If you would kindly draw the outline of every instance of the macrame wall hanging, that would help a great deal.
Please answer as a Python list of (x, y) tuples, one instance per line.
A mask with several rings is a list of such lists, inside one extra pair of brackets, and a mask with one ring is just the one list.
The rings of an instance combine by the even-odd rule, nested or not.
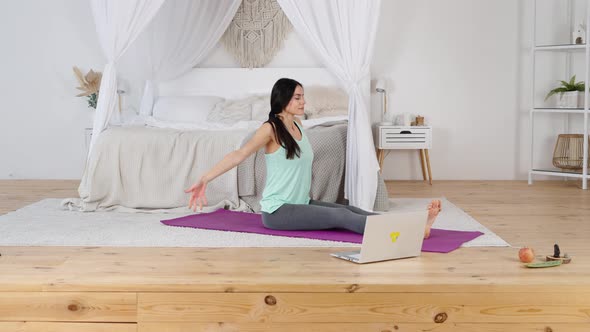
[(238, 61), (241, 67), (252, 68), (257, 67), (261, 67), (270, 62), (282, 46), (287, 34), (293, 27), (281, 9), (276, 0), (243, 0), (236, 14), (228, 28), (223, 35), (222, 40), (226, 48)]

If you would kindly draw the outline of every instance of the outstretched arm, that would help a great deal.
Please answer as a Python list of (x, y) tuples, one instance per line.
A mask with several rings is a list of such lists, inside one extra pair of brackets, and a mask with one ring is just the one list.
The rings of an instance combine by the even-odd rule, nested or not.
[(191, 194), (188, 207), (195, 212), (198, 206), (201, 210), (203, 205), (207, 205), (207, 202), (205, 192), (208, 182), (209, 182), (235, 167), (251, 155), (267, 144), (272, 138), (272, 126), (268, 123), (264, 123), (256, 132), (254, 135), (243, 147), (228, 154), (218, 163), (201, 177), (201, 179), (189, 188), (184, 191)]

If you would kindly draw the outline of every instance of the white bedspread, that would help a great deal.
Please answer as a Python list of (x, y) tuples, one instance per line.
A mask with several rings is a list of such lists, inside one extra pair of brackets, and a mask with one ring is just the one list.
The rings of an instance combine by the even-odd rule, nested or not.
[[(114, 210), (135, 212), (139, 209), (146, 209), (145, 212), (162, 212), (157, 209), (165, 209), (171, 212), (170, 207), (187, 208), (189, 195), (183, 192), (226, 154), (238, 148), (247, 134), (248, 129), (218, 130), (183, 130), (141, 127), (112, 127), (101, 134), (91, 158), (86, 166), (79, 189), (80, 199), (67, 199), (62, 202), (63, 207), (85, 211)], [(248, 211), (247, 205), (238, 198), (237, 169), (235, 168), (210, 182), (207, 191), (208, 205), (203, 211), (212, 211), (224, 206), (234, 210)]]
[[(240, 121), (235, 123), (229, 124), (209, 122), (192, 123), (163, 121), (152, 117), (147, 117), (142, 123), (150, 127), (175, 129), (182, 130), (215, 130), (219, 131), (248, 130), (253, 131), (259, 128), (263, 123), (263, 121), (252, 120), (248, 121)], [(349, 116), (333, 116), (331, 117), (326, 117), (306, 120), (302, 120), (303, 128), (310, 128), (330, 122), (343, 121), (347, 121)]]
[(153, 117), (146, 117), (145, 123), (148, 127), (163, 128), (183, 130), (201, 130), (222, 131), (245, 130), (255, 130), (261, 126), (263, 122), (261, 121), (241, 121), (231, 124), (207, 122), (192, 123), (184, 122), (175, 122), (163, 121)]

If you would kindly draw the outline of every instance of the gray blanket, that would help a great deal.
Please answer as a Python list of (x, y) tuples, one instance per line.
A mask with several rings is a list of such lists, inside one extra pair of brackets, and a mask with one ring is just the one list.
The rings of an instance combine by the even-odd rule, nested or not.
[[(305, 130), (314, 152), (314, 160), (312, 168), (312, 182), (310, 195), (311, 199), (329, 202), (348, 204), (344, 198), (344, 185), (346, 149), (347, 121), (325, 123)], [(240, 198), (248, 204), (255, 213), (260, 211), (260, 202), (265, 184), (266, 171), (264, 149), (260, 149), (257, 153), (251, 156), (238, 167), (238, 190)], [(379, 174), (377, 195), (374, 206), (374, 211), (387, 211), (389, 207), (388, 195), (383, 178)], [(253, 133), (245, 139), (244, 143), (253, 135)]]

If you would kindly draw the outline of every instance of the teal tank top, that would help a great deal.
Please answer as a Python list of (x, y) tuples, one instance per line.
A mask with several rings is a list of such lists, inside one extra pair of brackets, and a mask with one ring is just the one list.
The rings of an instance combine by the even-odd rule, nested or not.
[(300, 141), (295, 140), (299, 146), (300, 150), (300, 157), (295, 156), (294, 159), (287, 159), (286, 154), (286, 149), (281, 146), (278, 150), (269, 154), (265, 154), (266, 166), (266, 182), (261, 201), (261, 211), (268, 213), (272, 213), (285, 204), (309, 204), (310, 199), (309, 195), (312, 177), (312, 165), (314, 154), (311, 146), (302, 128), (295, 122), (301, 133), (302, 137)]

